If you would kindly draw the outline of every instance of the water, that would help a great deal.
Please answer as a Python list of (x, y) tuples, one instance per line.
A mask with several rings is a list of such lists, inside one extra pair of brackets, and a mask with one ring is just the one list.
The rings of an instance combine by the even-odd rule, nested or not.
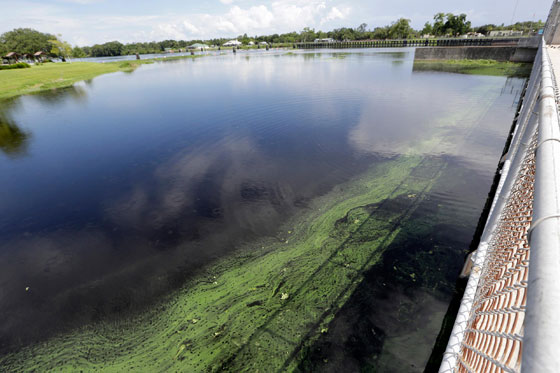
[[(70, 88), (0, 103), (2, 122), (0, 164), (2, 191), (0, 198), (0, 351), (8, 360), (18, 349), (49, 362), (45, 350), (33, 350), (41, 341), (105, 321), (126, 322), (179, 289), (186, 290), (230, 256), (253, 252), (265, 257), (278, 250), (277, 244), (297, 245), (315, 232), (304, 227), (328, 212), (338, 219), (336, 227), (352, 237), (363, 234), (339, 222), (347, 211), (358, 211), (356, 222), (364, 221), (359, 209), (372, 218), (389, 221), (387, 245), (373, 251), (374, 259), (345, 258), (347, 267), (361, 265), (343, 292), (332, 284), (327, 315), (298, 317), (310, 329), (291, 337), (290, 352), (281, 366), (312, 370), (338, 370), (343, 367), (420, 371), (427, 361), (492, 180), (523, 83), (521, 79), (412, 71), (413, 49), (333, 52), (241, 53), (141, 66), (136, 72), (109, 74)], [(283, 289), (294, 281), (285, 297), (296, 305), (308, 282), (321, 276), (321, 267), (309, 265), (311, 277), (288, 277), (266, 292), (284, 296)], [(379, 201), (364, 199), (361, 184), (372, 190), (386, 186), (386, 196)], [(244, 346), (238, 352), (241, 359), (258, 361), (258, 355)], [(410, 166), (410, 172), (390, 186), (393, 174)], [(225, 339), (224, 355), (237, 350)], [(228, 261), (219, 268), (228, 274)], [(295, 257), (294, 269), (304, 261)]]

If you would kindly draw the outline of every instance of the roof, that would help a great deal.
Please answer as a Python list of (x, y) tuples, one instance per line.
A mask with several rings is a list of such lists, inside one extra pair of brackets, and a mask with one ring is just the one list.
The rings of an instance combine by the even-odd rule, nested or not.
[(35, 53), (34, 52), (34, 56), (39, 56), (45, 54), (47, 54), (43, 51), (39, 51)]
[(226, 45), (238, 45), (243, 44), (240, 41), (236, 40), (231, 40), (223, 44)]
[(19, 56), (19, 54), (15, 52), (9, 52), (9, 53), (4, 56), (7, 57), (14, 57)]

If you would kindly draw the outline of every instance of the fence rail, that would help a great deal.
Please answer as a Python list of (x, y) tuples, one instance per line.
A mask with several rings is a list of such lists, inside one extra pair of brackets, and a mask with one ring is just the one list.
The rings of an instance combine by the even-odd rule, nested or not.
[(295, 43), (294, 47), (300, 49), (333, 48), (335, 49), (354, 48), (379, 48), (402, 47), (436, 47), (481, 46), (517, 46), (520, 41), (530, 40), (530, 37), (508, 37), (504, 38), (452, 38), (430, 39), (409, 39), (387, 40), (348, 41), (322, 42), (311, 42)]
[[(479, 245), (474, 256), (474, 264), (439, 372), (555, 372), (560, 370), (560, 355), (557, 342), (560, 329), (560, 232), (560, 130), (558, 112), (559, 93), (550, 60), (547, 46), (543, 40), (539, 48), (522, 106), (519, 112), (512, 142), (508, 152), (495, 198)], [(558, 64), (560, 68), (560, 51), (558, 51)]]

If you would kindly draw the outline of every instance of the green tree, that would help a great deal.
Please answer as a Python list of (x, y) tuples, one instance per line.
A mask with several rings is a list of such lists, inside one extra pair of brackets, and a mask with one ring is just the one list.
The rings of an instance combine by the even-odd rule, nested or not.
[(428, 22), (426, 22), (423, 29), (422, 28), (421, 34), (424, 35), (431, 35), (433, 33), (433, 29), (432, 25)]
[(432, 27), (432, 31), (434, 35), (439, 36), (445, 35), (446, 31), (445, 26), (445, 14), (443, 13), (437, 13), (434, 17), (434, 22)]
[(446, 14), (447, 20), (445, 24), (445, 28), (447, 29), (447, 33), (450, 33), (455, 36), (461, 35), (466, 33), (470, 31), (471, 27), (471, 22), (466, 20), (467, 16), (466, 14), (455, 15), (451, 13)]
[(71, 52), (72, 57), (77, 58), (81, 58), (86, 57), (86, 55), (85, 51), (81, 48), (77, 46), (72, 49), (72, 54)]
[[(467, 20), (467, 15), (465, 14), (455, 15), (452, 13), (443, 14), (445, 13), (437, 13), (434, 17), (434, 22), (432, 28), (432, 33), (437, 36), (442, 36), (449, 35), (456, 36), (467, 33), (471, 30), (471, 22)], [(425, 26), (425, 29), (428, 25), (428, 22)]]
[(61, 58), (63, 61), (69, 56), (72, 54), (72, 48), (70, 44), (57, 38), (48, 41), (52, 45), (50, 52), (51, 54)]
[(245, 34), (239, 37), (238, 36), (239, 42), (240, 40), (243, 44), (244, 45), (248, 45), (248, 44), (250, 41), (250, 39), (246, 33)]
[[(91, 47), (91, 53), (90, 51), (91, 56), (96, 57), (115, 56), (119, 56), (123, 54), (124, 47), (123, 44), (117, 41), (111, 41), (113, 42), (108, 42), (101, 45), (97, 44)], [(150, 43), (150, 45), (155, 44), (154, 48), (159, 48), (159, 52), (163, 50), (161, 46), (156, 43)]]
[(474, 30), (479, 33), (481, 33), (485, 35), (488, 35), (492, 30), (496, 29), (496, 25), (492, 24), (487, 24), (475, 28)]
[(372, 34), (372, 38), (375, 39), (381, 40), (383, 39), (387, 39), (389, 36), (389, 26), (384, 26), (386, 27), (377, 27), (373, 30)]
[(0, 35), (0, 51), (4, 54), (7, 52), (15, 52), (21, 54), (33, 54), (39, 51), (49, 52), (51, 48), (50, 40), (57, 38), (53, 35), (44, 33), (28, 28), (18, 28)]
[(301, 32), (300, 37), (302, 42), (309, 42), (314, 40), (317, 38), (316, 35), (315, 30), (308, 27), (305, 27)]
[(388, 36), (391, 39), (405, 39), (414, 36), (415, 32), (410, 25), (410, 19), (401, 18), (392, 24), (389, 29)]

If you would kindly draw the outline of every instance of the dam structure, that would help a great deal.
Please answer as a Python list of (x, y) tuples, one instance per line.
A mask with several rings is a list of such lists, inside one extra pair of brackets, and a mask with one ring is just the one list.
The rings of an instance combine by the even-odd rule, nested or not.
[(478, 247), (470, 259), (470, 275), (439, 371), (440, 373), (465, 372), (560, 372), (560, 348), (557, 341), (560, 330), (560, 162), (559, 92), (560, 66), (560, 3), (554, 0), (538, 49), (520, 109), (514, 120), (512, 139), (500, 169), (500, 179)]

